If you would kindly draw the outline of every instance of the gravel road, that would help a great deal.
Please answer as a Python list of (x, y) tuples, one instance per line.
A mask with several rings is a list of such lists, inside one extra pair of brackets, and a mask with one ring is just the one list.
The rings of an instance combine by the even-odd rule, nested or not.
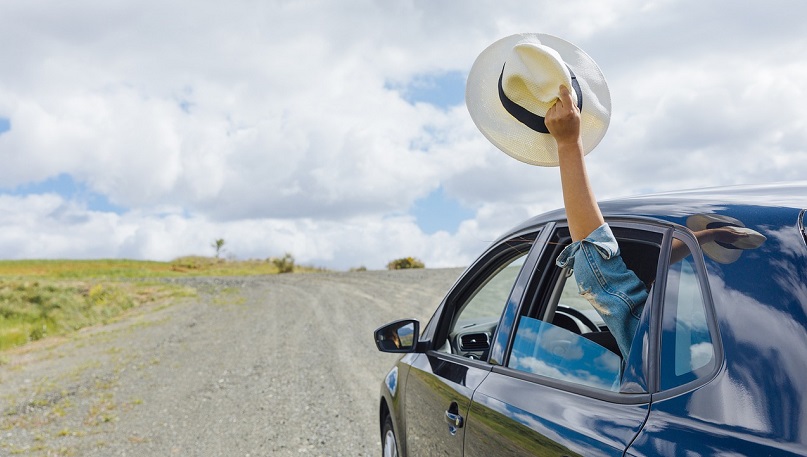
[(454, 269), (431, 269), (226, 278), (188, 278), (180, 281), (199, 290), (198, 297), (141, 310), (116, 324), (86, 330), (69, 339), (42, 341), (26, 349), (3, 354), (0, 364), (0, 455), (59, 456), (373, 456), (381, 454), (377, 422), (377, 405), (380, 382), (397, 357), (376, 351), (371, 332), (382, 323), (407, 316), (426, 321), (462, 270)]

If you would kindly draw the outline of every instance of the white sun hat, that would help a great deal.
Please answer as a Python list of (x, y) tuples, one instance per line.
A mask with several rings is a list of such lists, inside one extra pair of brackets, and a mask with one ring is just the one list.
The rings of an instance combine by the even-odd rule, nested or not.
[(544, 116), (559, 97), (559, 87), (562, 83), (569, 89), (581, 112), (581, 134), (584, 154), (588, 154), (602, 139), (610, 123), (611, 103), (609, 89), (602, 73), (594, 61), (583, 51), (571, 43), (550, 35), (535, 33), (513, 35), (496, 41), (480, 54), (471, 68), (466, 85), (466, 105), (475, 124), (488, 140), (508, 155), (525, 163), (542, 166), (558, 166), (557, 146), (544, 124)]
[(740, 221), (729, 216), (714, 214), (698, 214), (688, 217), (685, 225), (695, 233), (707, 229), (724, 228), (739, 236), (737, 240), (731, 243), (723, 243), (715, 241), (703, 243), (701, 247), (705, 255), (715, 261), (722, 264), (728, 264), (737, 261), (744, 250), (755, 249), (763, 245), (767, 238), (755, 230), (748, 228)]

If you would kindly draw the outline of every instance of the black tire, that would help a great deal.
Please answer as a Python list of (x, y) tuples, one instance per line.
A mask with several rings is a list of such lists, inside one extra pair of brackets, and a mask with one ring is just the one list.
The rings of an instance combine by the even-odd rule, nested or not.
[(381, 436), (382, 442), (382, 457), (399, 457), (398, 451), (397, 438), (395, 434), (391, 418), (388, 414), (385, 418)]

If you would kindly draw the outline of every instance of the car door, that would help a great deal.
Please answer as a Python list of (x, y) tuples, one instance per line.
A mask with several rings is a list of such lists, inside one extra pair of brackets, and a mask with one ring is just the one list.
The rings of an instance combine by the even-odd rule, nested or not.
[[(733, 433), (731, 437), (721, 436), (718, 426), (719, 418), (704, 421), (714, 410), (711, 406), (724, 402), (729, 391), (719, 381), (706, 386), (707, 381), (714, 377), (722, 364), (722, 352), (702, 258), (698, 256), (697, 241), (678, 231), (673, 238), (686, 248), (686, 255), (669, 266), (667, 274), (658, 286), (664, 289), (663, 299), (654, 329), (655, 347), (650, 352), (657, 361), (657, 374), (651, 384), (654, 395), (647, 426), (639, 435), (626, 454), (630, 456), (673, 455), (717, 455), (723, 453), (734, 455), (769, 455), (764, 449), (754, 449), (754, 444), (738, 439), (741, 433)], [(748, 419), (736, 416), (735, 421), (754, 420), (754, 414), (750, 414)]]
[(437, 322), (425, 353), (417, 354), (412, 361), (405, 385), (406, 448), (405, 454), (411, 456), (461, 456), (463, 452), (465, 421), (473, 392), (490, 372), (491, 366), (488, 362), (490, 342), (500, 322), (503, 311), (509, 302), (518, 303), (521, 299), (526, 281), (535, 263), (530, 251), (538, 232), (520, 234), (501, 241), (486, 252), (471, 266), (448, 294), (441, 306), (442, 313), (434, 317)]
[[(658, 361), (652, 388), (653, 400), (646, 424), (625, 455), (634, 457), (655, 456), (805, 456), (807, 449), (799, 441), (805, 434), (804, 416), (798, 409), (804, 398), (804, 349), (803, 303), (797, 305), (798, 314), (783, 313), (781, 304), (798, 303), (787, 295), (805, 297), (801, 291), (788, 291), (769, 285), (769, 278), (778, 274), (771, 271), (770, 257), (745, 251), (728, 260), (711, 257), (715, 252), (700, 248), (696, 239), (681, 230), (674, 233), (674, 241), (687, 246), (686, 255), (680, 255), (669, 265), (667, 274), (659, 288), (664, 290), (662, 312), (657, 314), (654, 359)], [(804, 263), (792, 262), (780, 255), (775, 262), (779, 272), (803, 277)]]
[[(568, 229), (560, 227), (554, 233), (530, 281), (516, 325), (510, 336), (500, 365), (494, 365), (475, 391), (466, 426), (465, 456), (622, 456), (641, 428), (648, 414), (650, 398), (645, 377), (648, 326), (652, 306), (646, 306), (627, 359), (623, 360), (613, 339), (591, 305), (581, 297), (571, 271), (555, 266), (555, 260), (562, 249), (570, 243)], [(626, 263), (650, 286), (658, 272), (658, 261), (664, 235), (669, 230), (661, 226), (647, 226), (630, 223), (611, 223), (612, 228), (620, 243)], [(652, 303), (656, 294), (651, 290), (647, 304)]]

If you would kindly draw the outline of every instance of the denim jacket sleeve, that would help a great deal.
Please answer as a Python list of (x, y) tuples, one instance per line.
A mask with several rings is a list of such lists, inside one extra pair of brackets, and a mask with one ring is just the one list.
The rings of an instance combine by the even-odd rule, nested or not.
[(621, 257), (618, 244), (608, 224), (603, 224), (584, 239), (573, 243), (565, 248), (558, 257), (556, 265), (574, 269), (580, 294), (589, 301), (601, 316), (618, 343), (623, 359), (627, 359), (631, 343), (648, 294), (644, 284), (633, 271), (628, 269)]

